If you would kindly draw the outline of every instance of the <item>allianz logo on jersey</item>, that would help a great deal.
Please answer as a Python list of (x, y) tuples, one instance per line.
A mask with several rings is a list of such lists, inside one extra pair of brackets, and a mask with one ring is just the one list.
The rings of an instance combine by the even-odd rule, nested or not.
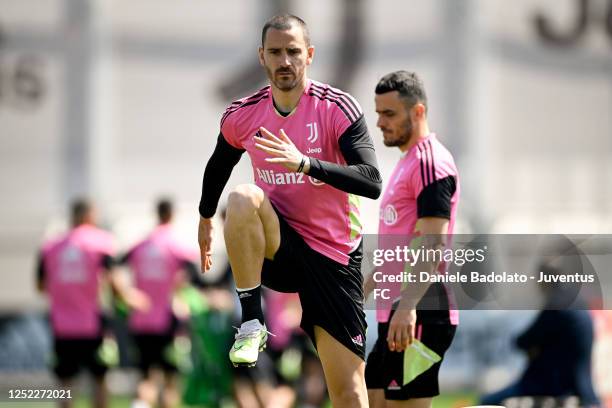
[(305, 184), (307, 179), (313, 186), (321, 186), (326, 184), (309, 176), (305, 177), (305, 173), (285, 172), (275, 172), (274, 170), (262, 169), (256, 168), (257, 175), (260, 181), (272, 185), (282, 185)]

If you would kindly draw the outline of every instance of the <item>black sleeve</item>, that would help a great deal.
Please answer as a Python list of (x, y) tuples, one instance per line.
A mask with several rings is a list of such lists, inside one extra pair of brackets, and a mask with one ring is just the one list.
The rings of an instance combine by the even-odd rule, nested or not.
[(310, 169), (308, 175), (316, 179), (326, 183), (340, 190), (374, 199), (378, 198), (381, 192), (382, 180), (378, 169), (374, 147), (368, 132), (363, 114), (358, 120), (348, 127), (339, 139), (339, 145), (344, 158), (347, 164), (346, 166), (335, 163), (323, 161), (310, 157)]
[(199, 212), (202, 217), (209, 218), (215, 214), (219, 199), (224, 188), (230, 176), (234, 166), (238, 163), (244, 151), (231, 146), (225, 139), (221, 132), (218, 137), (216, 146), (214, 151), (206, 166), (203, 178), (201, 198), (199, 206)]
[(42, 252), (38, 255), (37, 261), (36, 274), (37, 282), (41, 283), (45, 280), (46, 274), (46, 269), (44, 263), (44, 258)]
[(425, 187), (421, 192), (417, 198), (417, 212), (418, 218), (427, 217), (437, 217), (450, 219), (451, 213), (451, 199), (456, 190), (456, 180), (454, 176), (448, 176), (446, 177), (435, 181)]

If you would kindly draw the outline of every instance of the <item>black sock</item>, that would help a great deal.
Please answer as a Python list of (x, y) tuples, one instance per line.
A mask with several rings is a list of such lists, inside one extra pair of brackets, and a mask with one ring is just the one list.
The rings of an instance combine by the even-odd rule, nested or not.
[(238, 295), (242, 310), (242, 323), (255, 319), (258, 319), (263, 326), (264, 322), (264, 317), (261, 304), (261, 285), (256, 286), (258, 287), (246, 290), (237, 289), (236, 291)]

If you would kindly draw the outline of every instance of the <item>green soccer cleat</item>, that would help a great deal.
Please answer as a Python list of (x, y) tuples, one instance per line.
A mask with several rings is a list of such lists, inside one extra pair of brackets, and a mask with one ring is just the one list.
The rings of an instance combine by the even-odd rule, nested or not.
[(265, 325), (261, 324), (257, 318), (249, 321), (242, 323), (235, 337), (235, 341), (229, 353), (230, 360), (234, 367), (246, 366), (247, 367), (254, 367), (257, 362), (259, 352), (263, 351), (266, 347), (266, 343), (268, 335)]

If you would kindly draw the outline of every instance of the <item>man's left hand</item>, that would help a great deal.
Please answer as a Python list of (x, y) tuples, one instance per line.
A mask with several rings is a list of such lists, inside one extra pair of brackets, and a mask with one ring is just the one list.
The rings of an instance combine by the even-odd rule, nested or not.
[(417, 315), (415, 308), (402, 308), (401, 303), (395, 312), (389, 324), (389, 328), (387, 338), (389, 349), (391, 351), (403, 352), (414, 340)]

